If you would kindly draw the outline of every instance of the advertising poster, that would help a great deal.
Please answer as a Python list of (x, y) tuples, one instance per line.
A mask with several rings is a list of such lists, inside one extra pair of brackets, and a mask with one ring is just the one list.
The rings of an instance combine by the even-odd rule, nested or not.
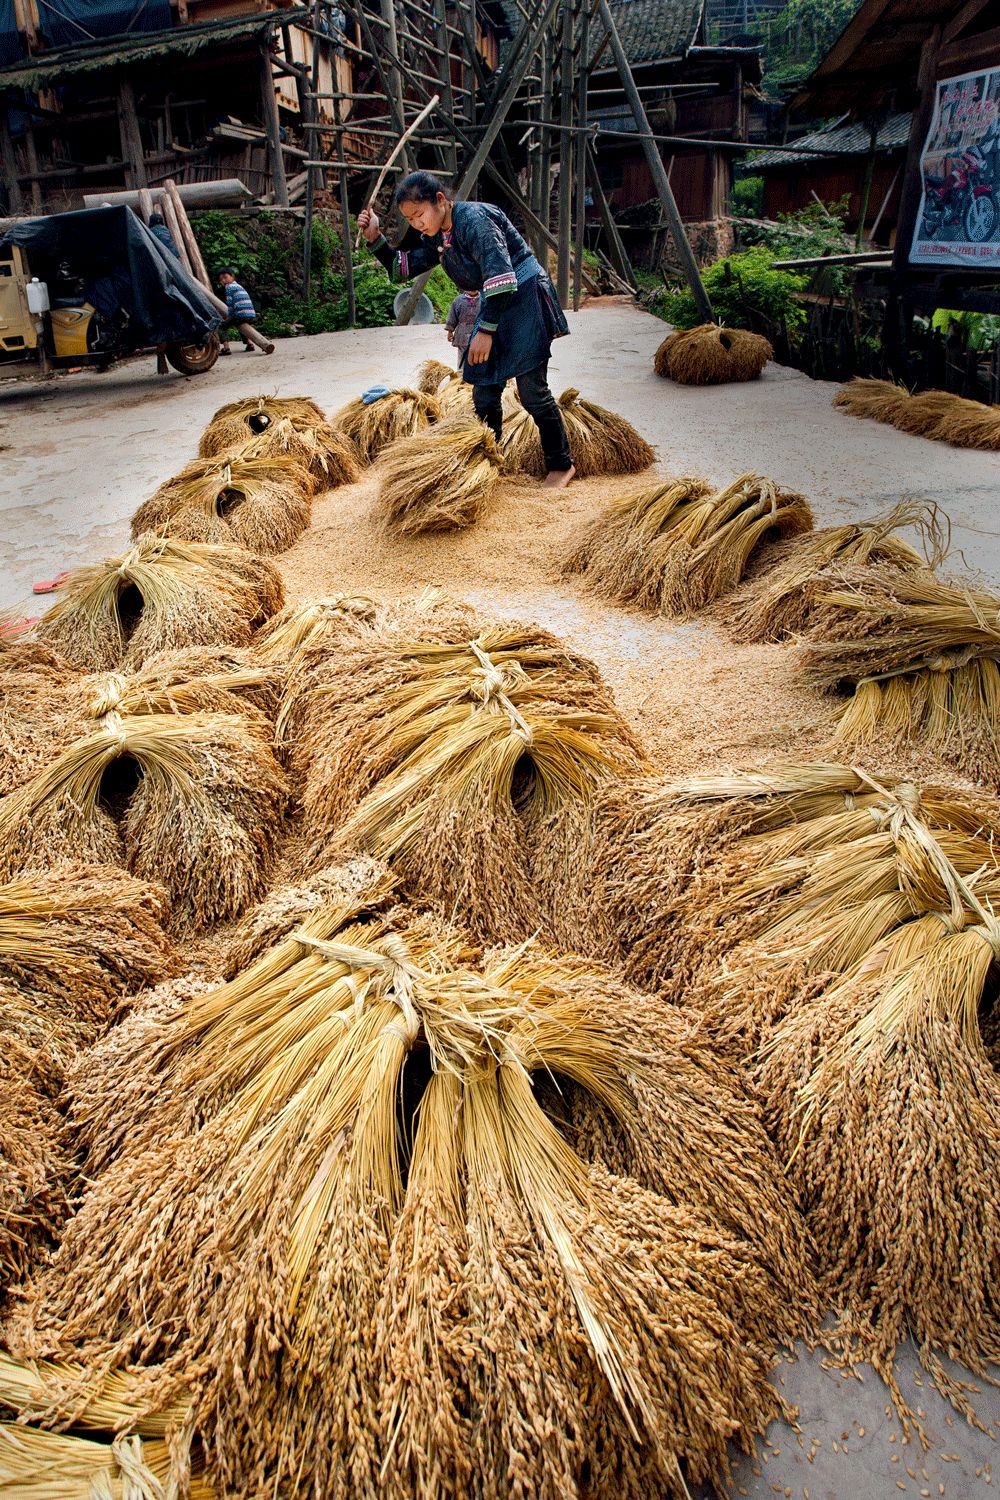
[(1000, 67), (941, 81), (937, 83), (934, 113), (920, 160), (922, 194), (910, 254), (911, 264), (957, 266), (988, 270), (1000, 268)]

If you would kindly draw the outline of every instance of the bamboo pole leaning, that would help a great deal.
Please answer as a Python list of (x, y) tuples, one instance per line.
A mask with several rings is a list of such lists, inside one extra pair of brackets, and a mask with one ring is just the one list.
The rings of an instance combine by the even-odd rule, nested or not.
[(653, 487), (617, 496), (605, 510), (582, 528), (563, 563), (564, 575), (581, 574), (587, 586), (601, 597), (670, 615), (688, 616), (738, 587), (757, 549), (766, 543), (812, 530), (812, 512), (804, 498), (759, 475), (745, 474), (718, 492), (705, 480), (687, 477), (665, 479)]
[[(17, 1358), (73, 1360), (96, 1394), (117, 1370), (139, 1373), (146, 1411), (190, 1403), (189, 1431), (201, 1442), (211, 1484), (291, 1496), (303, 1485), (337, 1500), (395, 1490), (459, 1500), (476, 1474), (492, 1496), (508, 1493), (510, 1453), (533, 1495), (587, 1488), (597, 1497), (678, 1496), (725, 1470), (727, 1437), (746, 1448), (782, 1405), (766, 1377), (773, 1343), (799, 1330), (812, 1298), (801, 1233), (760, 1130), (745, 1131), (745, 1109), (696, 1044), (684, 1063), (694, 1088), (671, 1100), (672, 1060), (693, 1041), (688, 1030), (659, 1031), (647, 1004), (594, 967), (528, 946), (491, 958), (376, 887), (291, 920), (279, 940), (222, 987), (157, 1015), (133, 1054), (118, 1057), (133, 1108), (124, 1149), (101, 1170), (9, 1333)], [(637, 1175), (615, 1174), (577, 1154), (533, 1095), (530, 1074), (567, 1076), (616, 1119)], [(739, 1156), (730, 1212), (738, 1233), (712, 1221), (721, 1176), (704, 1171), (711, 1137)], [(733, 1134), (705, 1133), (702, 1075)], [(692, 1150), (677, 1156), (677, 1109), (691, 1116)], [(663, 1170), (659, 1138), (671, 1140), (683, 1176)], [(743, 1193), (756, 1200), (748, 1222), (735, 1202)], [(669, 1199), (643, 1179), (669, 1180)]]

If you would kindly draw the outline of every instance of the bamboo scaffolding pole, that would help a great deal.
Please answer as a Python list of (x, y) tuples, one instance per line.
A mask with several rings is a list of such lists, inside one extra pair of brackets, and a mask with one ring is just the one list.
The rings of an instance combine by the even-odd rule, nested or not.
[(568, 129), (572, 125), (573, 105), (573, 63), (574, 8), (570, 0), (563, 0), (561, 22), (560, 77), (560, 124), (564, 132), (560, 137), (559, 164), (557, 276), (557, 290), (560, 302), (564, 307), (568, 305), (570, 289), (571, 216), (572, 208), (572, 169), (574, 141)]
[[(587, 161), (587, 137), (582, 134), (575, 137), (576, 157), (575, 255), (573, 281), (573, 311), (579, 311), (582, 293), (583, 261), (586, 221)], [(581, 7), (579, 45), (580, 59), (578, 77), (577, 118), (579, 124), (587, 123), (589, 68), (588, 61), (591, 12), (586, 3)]]

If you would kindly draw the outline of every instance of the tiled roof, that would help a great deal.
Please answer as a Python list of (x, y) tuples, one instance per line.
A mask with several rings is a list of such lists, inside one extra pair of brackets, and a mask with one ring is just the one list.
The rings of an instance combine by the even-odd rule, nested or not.
[[(632, 64), (682, 58), (693, 44), (699, 32), (705, 0), (611, 0), (611, 8), (626, 54)], [(500, 0), (513, 34), (518, 31), (522, 18), (515, 0)], [(591, 23), (592, 55), (604, 33), (599, 20)], [(600, 68), (612, 68), (613, 64), (607, 48), (601, 59)]]
[[(837, 122), (834, 126), (812, 132), (795, 142), (796, 152), (765, 152), (752, 158), (747, 165), (755, 172), (764, 169), (792, 165), (802, 162), (817, 160), (829, 155), (867, 155), (870, 148), (870, 134), (865, 124)], [(905, 149), (909, 139), (912, 116), (909, 111), (889, 115), (877, 134), (877, 149), (882, 152)]]

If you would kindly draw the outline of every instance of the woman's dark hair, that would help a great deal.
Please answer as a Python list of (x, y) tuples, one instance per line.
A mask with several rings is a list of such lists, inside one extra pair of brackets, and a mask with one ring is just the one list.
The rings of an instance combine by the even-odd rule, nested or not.
[(398, 184), (394, 200), (397, 206), (405, 202), (422, 203), (430, 203), (435, 202), (439, 193), (443, 193), (447, 196), (445, 188), (437, 177), (430, 172), (421, 170), (410, 173)]

